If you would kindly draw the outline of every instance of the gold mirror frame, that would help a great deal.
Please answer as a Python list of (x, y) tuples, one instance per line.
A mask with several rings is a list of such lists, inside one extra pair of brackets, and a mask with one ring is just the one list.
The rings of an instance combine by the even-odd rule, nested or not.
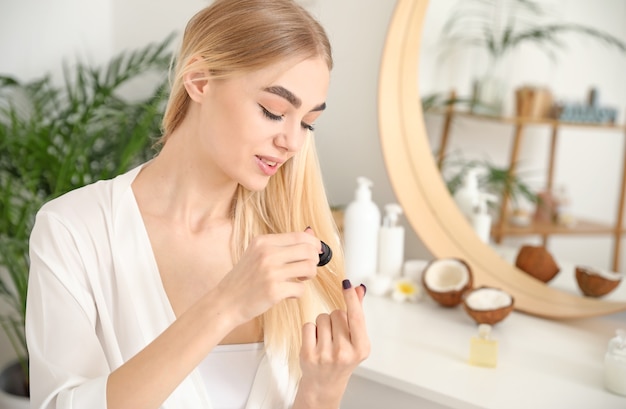
[(518, 269), (502, 258), (490, 247), (481, 241), (457, 208), (446, 188), (431, 152), (424, 124), (418, 86), (418, 68), (422, 26), (429, 0), (398, 0), (388, 31), (380, 71), (378, 100), (380, 136), (384, 159), (391, 184), (410, 224), (434, 258), (457, 257), (466, 261), (471, 266), (474, 278), (474, 286), (490, 286), (500, 288), (510, 293), (515, 298), (515, 310), (550, 319), (578, 318), (605, 315), (626, 310), (626, 302), (614, 302), (589, 298), (565, 292), (549, 286)]

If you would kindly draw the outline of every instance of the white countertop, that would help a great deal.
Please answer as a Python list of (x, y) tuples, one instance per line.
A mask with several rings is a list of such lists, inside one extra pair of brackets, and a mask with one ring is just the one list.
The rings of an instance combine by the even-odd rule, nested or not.
[[(608, 392), (604, 387), (604, 356), (609, 340), (615, 336), (616, 328), (626, 328), (626, 313), (587, 319), (553, 321), (535, 317), (514, 311), (503, 321), (493, 326), (492, 335), (498, 342), (498, 364), (496, 368), (477, 367), (468, 364), (470, 338), (477, 333), (477, 326), (460, 306), (450, 309), (441, 307), (426, 295), (420, 303), (399, 303), (386, 297), (367, 295), (364, 305), (372, 346), (371, 356), (355, 371), (358, 376), (451, 408), (526, 409), (530, 408), (605, 409), (626, 409), (626, 397)], [(569, 291), (578, 291), (572, 273), (565, 267), (550, 285)], [(626, 284), (625, 280), (607, 299), (626, 300)]]

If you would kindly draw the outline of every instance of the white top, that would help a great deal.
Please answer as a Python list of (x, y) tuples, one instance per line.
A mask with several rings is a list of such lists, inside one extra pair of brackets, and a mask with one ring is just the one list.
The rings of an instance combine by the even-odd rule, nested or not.
[[(30, 243), (31, 268), (28, 288), (26, 330), (30, 361), (31, 407), (37, 409), (106, 409), (106, 383), (109, 374), (146, 346), (176, 319), (165, 293), (145, 227), (130, 185), (140, 170), (135, 169), (110, 181), (102, 181), (70, 192), (48, 203), (38, 212)], [(290, 381), (284, 360), (276, 357), (263, 357), (245, 409), (266, 409), (287, 408), (295, 395), (295, 384)], [(213, 409), (201, 375), (196, 369), (184, 380), (163, 405), (161, 409)]]
[(198, 368), (203, 377), (213, 405), (213, 409), (244, 409), (252, 387), (258, 367), (264, 355), (263, 343), (251, 343), (247, 344), (217, 345), (201, 363)]

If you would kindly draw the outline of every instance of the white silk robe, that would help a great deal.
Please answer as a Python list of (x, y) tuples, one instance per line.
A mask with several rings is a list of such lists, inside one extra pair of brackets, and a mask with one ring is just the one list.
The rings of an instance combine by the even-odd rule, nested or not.
[[(98, 182), (71, 192), (46, 204), (38, 213), (30, 241), (31, 266), (28, 291), (26, 329), (30, 360), (31, 394), (31, 407), (39, 409), (106, 409), (106, 384), (108, 375), (151, 342), (176, 319), (163, 287), (146, 230), (130, 185), (139, 171), (139, 167), (111, 180)], [(258, 370), (246, 409), (276, 409), (289, 407), (295, 394), (295, 385), (288, 375), (286, 363), (281, 359), (270, 359), (265, 355)], [(212, 409), (211, 404), (200, 374), (195, 369), (163, 403), (162, 409)]]

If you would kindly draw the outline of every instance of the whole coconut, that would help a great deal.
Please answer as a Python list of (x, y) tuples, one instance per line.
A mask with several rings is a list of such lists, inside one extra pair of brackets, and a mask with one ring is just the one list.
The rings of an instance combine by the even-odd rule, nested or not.
[(539, 246), (523, 245), (518, 253), (515, 263), (516, 267), (537, 279), (546, 283), (553, 279), (560, 270), (560, 268), (550, 253), (545, 247)]

